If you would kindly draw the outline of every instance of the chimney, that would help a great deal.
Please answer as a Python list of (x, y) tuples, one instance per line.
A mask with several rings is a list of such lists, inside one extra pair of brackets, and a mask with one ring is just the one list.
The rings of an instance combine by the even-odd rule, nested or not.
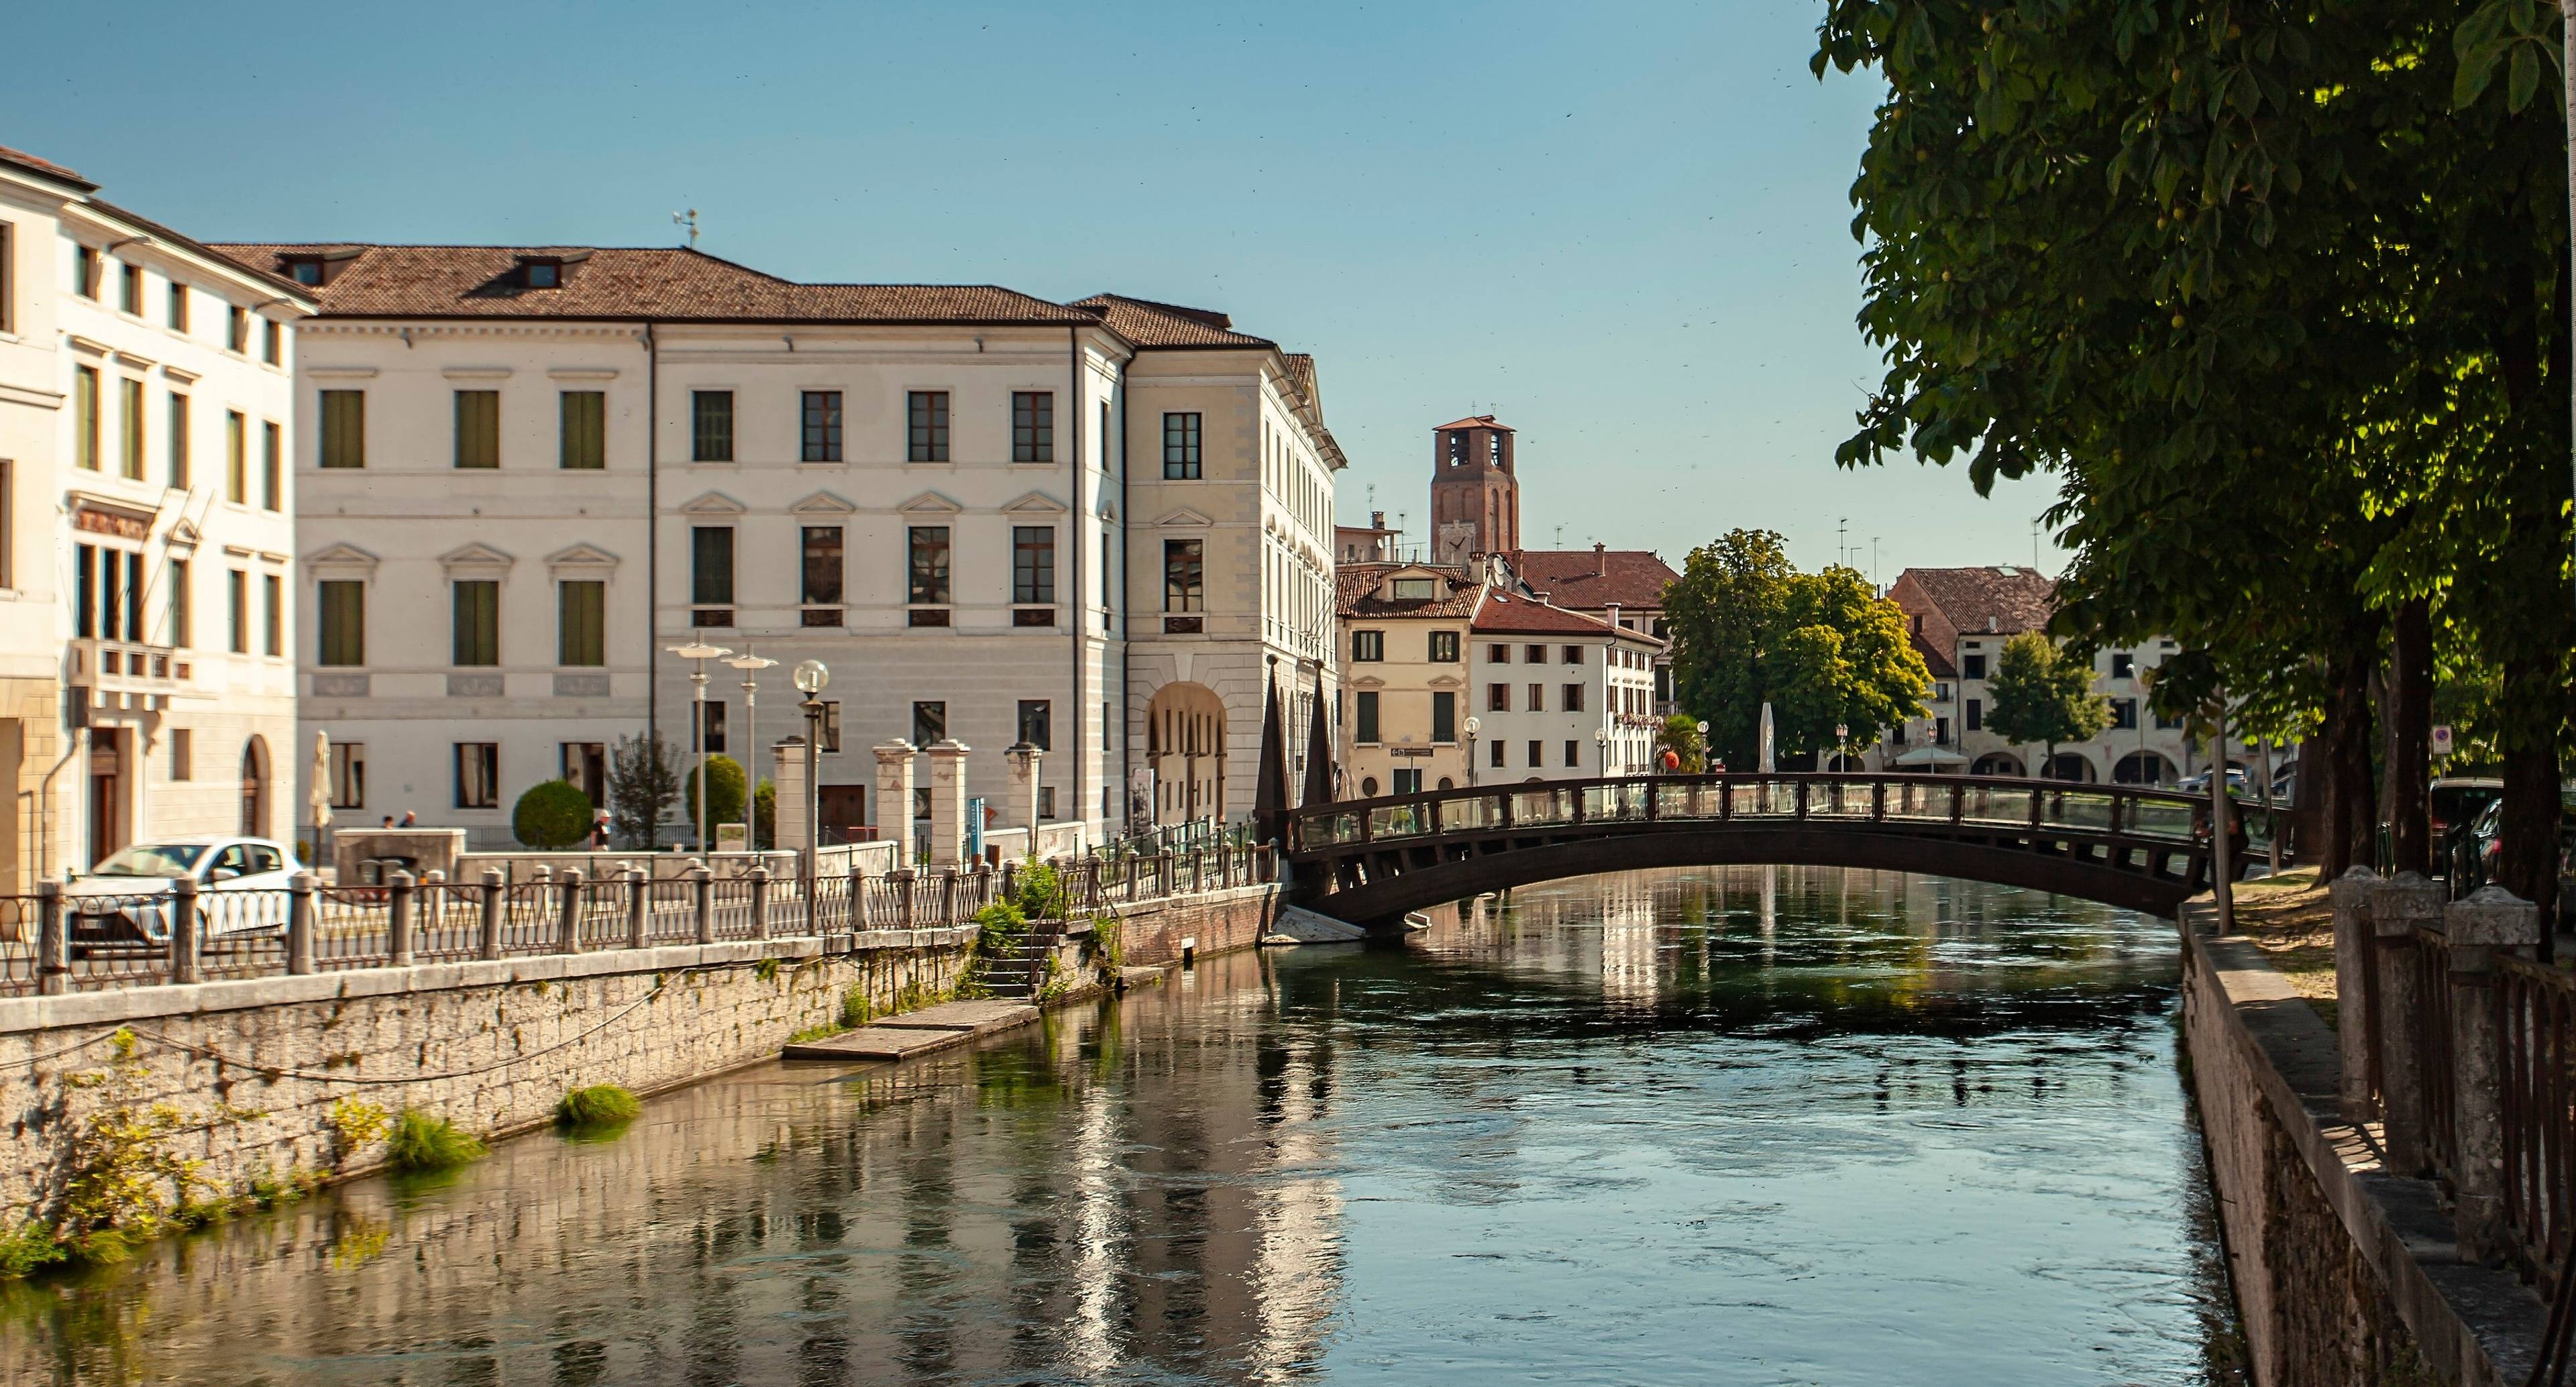
[(1597, 540), (1594, 545), (1596, 564), (1593, 576), (1599, 577), (1606, 576), (1606, 544)]
[(1369, 514), (1370, 529), (1385, 530), (1385, 513), (1381, 510), (1372, 510)]
[(1608, 624), (1615, 629), (1620, 627), (1620, 607), (1617, 602), (1607, 604), (1606, 612)]
[(1990, 614), (1988, 620), (1986, 629), (1988, 633), (1998, 633), (1998, 624), (1996, 616)]

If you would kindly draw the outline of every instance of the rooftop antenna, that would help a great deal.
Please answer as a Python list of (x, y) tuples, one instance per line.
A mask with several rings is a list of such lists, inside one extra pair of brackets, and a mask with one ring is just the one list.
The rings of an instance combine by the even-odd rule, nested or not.
[(1874, 589), (1878, 587), (1880, 537), (1873, 535), (1872, 540), (1872, 559), (1871, 582)]
[(1837, 566), (1849, 567), (1849, 547), (1845, 538), (1848, 525), (1848, 518), (1840, 518), (1837, 524)]
[(1554, 541), (1552, 547), (1558, 550), (1562, 550), (1562, 523), (1554, 526)]
[(685, 228), (687, 237), (688, 248), (694, 250), (699, 234), (697, 209), (691, 208), (684, 213), (677, 212), (671, 213), (671, 219), (675, 225)]
[(2032, 524), (2033, 558), (2031, 567), (2034, 574), (2039, 569), (2040, 534), (2042, 522), (2035, 518)]

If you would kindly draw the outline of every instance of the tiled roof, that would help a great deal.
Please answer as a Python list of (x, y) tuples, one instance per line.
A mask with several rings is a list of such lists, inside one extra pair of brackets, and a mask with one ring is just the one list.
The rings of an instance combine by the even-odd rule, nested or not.
[(1229, 317), (1221, 312), (1162, 303), (1106, 293), (1075, 301), (1072, 307), (1096, 310), (1105, 317), (1111, 329), (1142, 347), (1276, 347), (1270, 340), (1233, 331)]
[(1926, 642), (1920, 634), (1909, 632), (1909, 640), (1916, 652), (1923, 660), (1931, 676), (1936, 679), (1956, 679), (1958, 674), (1957, 668), (1948, 655)]
[(1283, 356), (1293, 383), (1309, 402), (1320, 408), (1320, 403), (1316, 399), (1315, 359), (1310, 353), (1285, 353)]
[(1956, 568), (1909, 568), (1899, 575), (1898, 584), (1911, 583), (1951, 626), (1963, 633), (2010, 634), (2044, 629), (2054, 610), (2055, 581), (2023, 565)]
[(1435, 432), (1480, 428), (1505, 433), (1516, 432), (1511, 427), (1499, 424), (1494, 415), (1472, 416), (1436, 426)]
[(87, 206), (126, 222), (156, 240), (201, 254), (213, 262), (247, 271), (256, 278), (280, 289), (300, 303), (314, 302), (318, 296), (314, 289), (258, 266), (244, 265), (226, 250), (197, 241), (173, 229), (93, 196), (87, 200)]
[(5, 146), (0, 146), (0, 164), (6, 164), (56, 180), (74, 185), (84, 192), (93, 191), (97, 185), (88, 181), (75, 171), (29, 153)]
[[(1341, 565), (1335, 569), (1336, 615), (1360, 619), (1429, 618), (1451, 619), (1473, 616), (1483, 589), (1463, 569), (1416, 564), (1382, 562)], [(1445, 599), (1402, 601), (1382, 599), (1377, 592), (1392, 572), (1421, 569), (1450, 579), (1451, 594)]]
[(1498, 590), (1490, 590), (1472, 622), (1471, 631), (1480, 634), (1563, 634), (1597, 638), (1615, 633), (1622, 638), (1652, 648), (1661, 648), (1665, 643), (1641, 632), (1611, 627), (1606, 620), (1526, 598), (1515, 598)]
[(1522, 550), (1507, 555), (1512, 569), (1534, 590), (1556, 605), (1583, 610), (1601, 610), (1614, 603), (1628, 609), (1662, 608), (1665, 588), (1679, 577), (1655, 552), (1610, 550), (1542, 551)]
[[(317, 243), (220, 245), (215, 249), (254, 269), (279, 274), (290, 256), (355, 252), (319, 291), (323, 317), (624, 319), (990, 325), (1091, 324), (1101, 315), (990, 285), (799, 284), (686, 248), (439, 246)], [(518, 283), (517, 266), (525, 256), (562, 256), (566, 261), (560, 288), (528, 288)]]

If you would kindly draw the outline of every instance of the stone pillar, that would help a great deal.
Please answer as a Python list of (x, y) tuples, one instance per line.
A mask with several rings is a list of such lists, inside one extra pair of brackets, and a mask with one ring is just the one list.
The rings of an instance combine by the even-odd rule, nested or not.
[(1029, 853), (1035, 856), (1037, 847), (1036, 834), (1039, 823), (1039, 794), (1040, 772), (1044, 753), (1031, 743), (1023, 742), (1012, 745), (1005, 753), (1010, 769), (1012, 787), (1010, 800), (1004, 811), (1004, 826), (1026, 828), (1029, 832)]
[(2472, 1263), (2500, 1263), (2512, 1243), (2503, 1219), (2502, 1036), (2504, 1020), (2494, 976), (2499, 958), (2535, 959), (2540, 938), (2537, 906), (2490, 885), (2444, 909), (2444, 927), (2450, 943), (2454, 1127), (2457, 1144), (2455, 1224), (2460, 1257)]
[(876, 762), (876, 815), (880, 836), (897, 844), (897, 869), (906, 870), (913, 865), (917, 850), (913, 840), (914, 758), (917, 750), (909, 743), (896, 738), (873, 747)]
[(943, 868), (962, 861), (966, 845), (965, 818), (968, 809), (966, 789), (966, 758), (971, 748), (951, 737), (926, 748), (931, 761), (931, 835), (930, 862)]
[(2369, 901), (2379, 879), (2369, 868), (2355, 866), (2330, 884), (2336, 978), (2340, 1077), (2339, 1104), (2343, 1118), (2358, 1125), (2379, 1116), (2371, 1074), (2374, 1037), (2367, 1007), (2374, 947)]
[(2423, 1023), (2423, 1002), (2418, 984), (2416, 928), (2440, 926), (2443, 890), (2440, 884), (2409, 871), (2379, 882), (2373, 889), (2371, 907), (2380, 1030), (2377, 1040), (2381, 1057), (2383, 1140), (2390, 1172), (2407, 1178), (2429, 1174), (2424, 1087), (2419, 1068), (2419, 1028)]
[(802, 852), (808, 841), (807, 815), (812, 796), (806, 782), (804, 739), (799, 734), (781, 740), (771, 747), (775, 810), (775, 833), (772, 848)]

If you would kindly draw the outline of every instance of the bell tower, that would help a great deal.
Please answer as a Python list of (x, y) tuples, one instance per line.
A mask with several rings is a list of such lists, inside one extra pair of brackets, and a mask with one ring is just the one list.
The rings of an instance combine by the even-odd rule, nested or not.
[(1433, 562), (1449, 565), (1472, 564), (1487, 554), (1520, 550), (1517, 479), (1514, 470), (1514, 431), (1489, 414), (1461, 419), (1435, 428), (1435, 467), (1431, 490), (1431, 537)]

